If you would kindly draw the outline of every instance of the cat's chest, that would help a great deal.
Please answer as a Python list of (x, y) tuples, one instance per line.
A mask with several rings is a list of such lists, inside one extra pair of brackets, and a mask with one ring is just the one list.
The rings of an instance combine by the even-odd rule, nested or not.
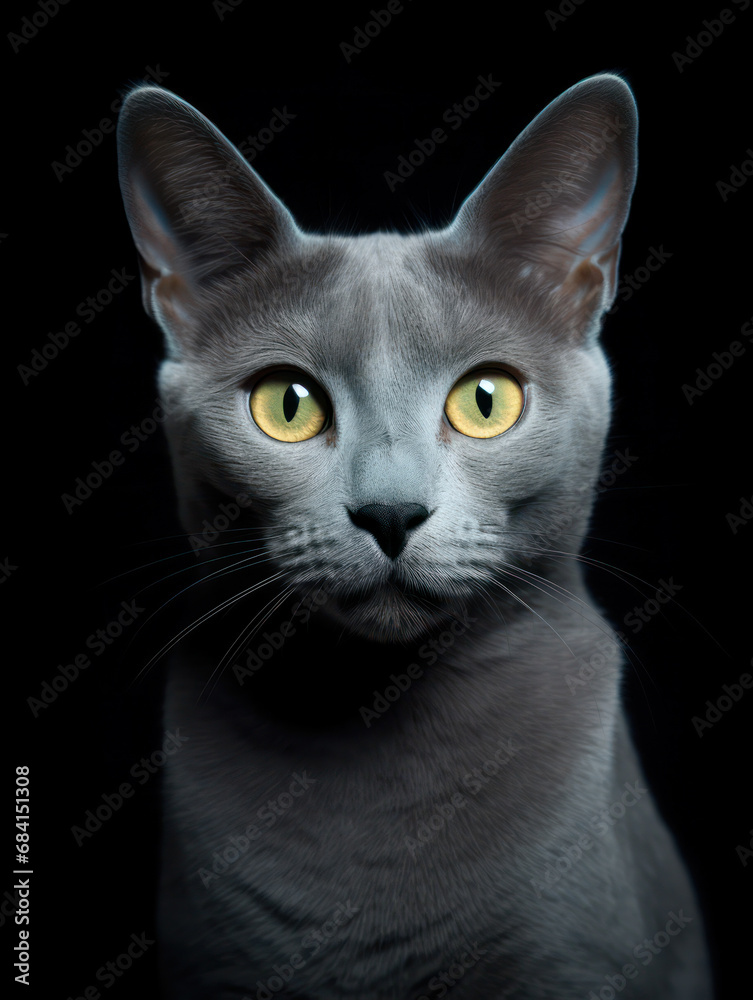
[(213, 721), (186, 725), (187, 741), (166, 772), (166, 841), (181, 846), (179, 852), (165, 851), (166, 879), (186, 885), (182, 893), (168, 892), (179, 908), (200, 915), (189, 930), (199, 951), (215, 952), (219, 946), (231, 966), (260, 970), (282, 964), (306, 969), (307, 981), (324, 984), (345, 968), (377, 990), (382, 976), (387, 997), (398, 975), (408, 989), (431, 978), (448, 955), (468, 962), (468, 983), (489, 930), (512, 920), (509, 874), (517, 846), (504, 819), (502, 806), (515, 762), (515, 741), (501, 740), (488, 759), (470, 766), (466, 759), (440, 763), (427, 751), (407, 747), (388, 768), (383, 757), (334, 756), (331, 746), (299, 755), (287, 749), (274, 752)]
[(284, 969), (296, 971), (296, 980), (306, 984), (307, 996), (330, 999), (342, 994), (328, 992), (335, 981), (351, 996), (387, 997), (415, 995), (451, 961), (463, 967), (467, 988), (482, 971), (490, 953), (489, 933), (507, 923), (505, 896), (494, 883), (494, 851), (483, 860), (476, 840), (468, 858), (459, 862), (470, 816), (439, 809), (429, 812), (407, 809), (382, 816), (364, 807), (363, 799), (348, 798), (348, 785), (304, 769), (280, 775), (263, 800), (251, 795), (244, 806), (235, 796), (214, 798), (215, 821), (208, 827), (191, 805), (191, 796), (171, 790), (167, 802), (173, 818), (180, 815), (191, 875), (189, 898), (177, 897), (184, 914), (194, 910), (188, 931), (192, 951), (206, 955), (208, 966), (220, 964), (247, 990), (249, 975), (264, 982)]
[[(176, 814), (190, 819), (191, 836), (197, 851), (211, 848), (212, 874), (222, 877), (224, 860), (229, 874), (247, 872), (256, 885), (266, 878), (284, 891), (295, 884), (300, 894), (295, 904), (295, 911), (318, 912), (332, 891), (369, 892), (387, 904), (386, 886), (391, 888), (396, 915), (404, 911), (405, 902), (436, 904), (434, 889), (439, 878), (451, 897), (458, 845), (467, 842), (461, 867), (464, 881), (474, 877), (474, 855), (483, 860), (510, 853), (513, 834), (504, 812), (510, 800), (510, 786), (520, 782), (514, 771), (521, 748), (513, 738), (498, 738), (483, 761), (446, 749), (440, 758), (421, 748), (395, 746), (383, 755), (367, 755), (345, 749), (301, 753), (289, 748), (279, 751), (247, 742), (228, 729), (210, 734), (198, 729), (186, 742), (185, 751), (173, 761), (167, 776), (168, 794)], [(309, 891), (312, 903), (306, 906), (305, 894)]]
[[(241, 990), (281, 969), (298, 970), (311, 1000), (358, 996), (376, 1000), (432, 995), (428, 984), (448, 967), (463, 968), (463, 985), (452, 986), (456, 997), (490, 995), (484, 978), (519, 967), (521, 975), (533, 974), (539, 949), (549, 950), (549, 939), (574, 936), (600, 932), (567, 919), (569, 888), (561, 879), (556, 899), (550, 891), (536, 893), (531, 878), (541, 882), (555, 847), (577, 840), (579, 822), (596, 811), (600, 780), (594, 768), (595, 748), (582, 743), (577, 757), (559, 730), (526, 723), (524, 713), (492, 712), (499, 726), (455, 725), (462, 704), (437, 693), (437, 704), (404, 698), (360, 739), (334, 740), (318, 735), (280, 737), (280, 727), (239, 718), (228, 704), (196, 710), (196, 688), (174, 682), (167, 692), (166, 727), (183, 725), (181, 747), (165, 768), (162, 922), (176, 942), (176, 957), (189, 977), (195, 967), (221, 970), (209, 996), (225, 998), (219, 986), (230, 981)], [(602, 868), (613, 866), (616, 842), (605, 842), (579, 862), (577, 881), (590, 884)], [(443, 725), (428, 735), (417, 718), (438, 718)], [(541, 929), (540, 947), (528, 948), (531, 927)], [(577, 773), (578, 795), (566, 788)], [(509, 693), (500, 705), (515, 704)]]

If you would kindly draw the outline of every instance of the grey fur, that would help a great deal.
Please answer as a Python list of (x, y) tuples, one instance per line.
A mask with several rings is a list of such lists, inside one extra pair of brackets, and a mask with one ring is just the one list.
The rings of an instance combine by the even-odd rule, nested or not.
[[(165, 722), (191, 736), (167, 767), (160, 914), (166, 988), (176, 999), (264, 997), (261, 982), (275, 998), (405, 1000), (451, 994), (452, 999), (584, 998), (623, 977), (620, 998), (707, 1000), (711, 995), (701, 913), (677, 851), (644, 785), (618, 696), (623, 660), (613, 633), (585, 590), (576, 556), (586, 529), (610, 416), (610, 375), (597, 337), (603, 314), (613, 301), (620, 243), (635, 179), (637, 118), (630, 89), (616, 76), (600, 75), (577, 84), (540, 113), (441, 232), (346, 237), (305, 234), (227, 140), (192, 108), (161, 88), (139, 87), (126, 98), (119, 123), (120, 176), (126, 210), (141, 260), (145, 307), (165, 331), (168, 353), (159, 374), (183, 523), (193, 533), (241, 493), (252, 500), (233, 527), (269, 560), (233, 573), (235, 592), (259, 584), (248, 600), (248, 619), (264, 610), (252, 647), (281, 622), (276, 597), (300, 602), (321, 589), (324, 603), (243, 686), (227, 668), (206, 700), (205, 685), (234, 634), (193, 632), (171, 662)], [(266, 436), (248, 414), (248, 380), (266, 367), (298, 367), (322, 385), (334, 408), (334, 426), (311, 440), (289, 445)], [(526, 384), (526, 411), (509, 432), (484, 440), (461, 436), (444, 419), (444, 399), (459, 376), (486, 363), (507, 365)], [(347, 514), (364, 504), (422, 504), (430, 513), (394, 561)], [(244, 849), (242, 838), (266, 800), (292, 802)], [(605, 661), (576, 696), (566, 679), (597, 654)], [(641, 942), (658, 934), (669, 942), (644, 962)], [(618, 802), (606, 827), (600, 833), (599, 812)], [(233, 835), (239, 856), (220, 870)], [(306, 791), (284, 792), (301, 773)], [(388, 710), (374, 709), (390, 687)], [(467, 778), (484, 765), (480, 787)]]

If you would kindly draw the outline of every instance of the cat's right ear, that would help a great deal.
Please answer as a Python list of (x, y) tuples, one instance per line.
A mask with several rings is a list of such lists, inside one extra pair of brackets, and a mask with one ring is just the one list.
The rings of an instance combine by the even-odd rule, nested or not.
[(170, 356), (177, 357), (200, 341), (203, 314), (219, 285), (240, 271), (251, 275), (298, 233), (290, 215), (227, 138), (193, 107), (164, 88), (141, 85), (130, 92), (122, 105), (117, 129), (120, 184), (128, 221), (139, 254), (144, 308), (165, 331)]
[(548, 301), (563, 335), (579, 342), (587, 342), (597, 335), (601, 317), (615, 299), (621, 238), (635, 182), (637, 162), (637, 112), (631, 89), (619, 76), (602, 73), (579, 82), (550, 103), (518, 137), (463, 205), (449, 231), (471, 255), (476, 255), (496, 271), (500, 284), (526, 285)]

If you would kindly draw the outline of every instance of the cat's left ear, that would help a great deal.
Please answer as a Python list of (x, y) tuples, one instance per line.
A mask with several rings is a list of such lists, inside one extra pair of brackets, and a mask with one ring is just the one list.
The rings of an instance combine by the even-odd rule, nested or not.
[(621, 78), (608, 73), (582, 80), (548, 105), (514, 142), (462, 206), (450, 230), (466, 249), (492, 265), (503, 281), (532, 283), (549, 301), (566, 336), (582, 341), (596, 335), (602, 314), (615, 300), (621, 236), (628, 214), (637, 169), (637, 111), (630, 88)]
[(225, 136), (190, 104), (161, 87), (138, 86), (127, 95), (121, 110), (118, 125), (119, 178), (127, 217), (139, 255), (144, 308), (162, 327), (172, 357), (201, 347), (205, 334), (205, 315), (222, 284), (240, 272), (254, 280), (268, 262), (296, 240), (299, 231), (288, 211), (268, 188)]

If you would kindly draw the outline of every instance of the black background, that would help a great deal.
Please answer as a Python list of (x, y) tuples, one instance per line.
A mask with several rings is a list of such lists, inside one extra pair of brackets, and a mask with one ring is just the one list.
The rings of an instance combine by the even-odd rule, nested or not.
[[(752, 526), (727, 523), (751, 492), (748, 407), (753, 346), (739, 332), (753, 312), (750, 290), (750, 210), (753, 180), (723, 198), (716, 184), (747, 160), (753, 141), (750, 107), (751, 10), (729, 3), (736, 19), (679, 70), (674, 59), (722, 8), (714, 3), (664, 12), (657, 3), (563, 3), (568, 16), (552, 25), (543, 6), (408, 4), (349, 62), (340, 47), (371, 19), (368, 2), (337, 14), (320, 4), (276, 5), (266, 14), (251, 0), (218, 12), (211, 3), (113, 6), (72, 0), (23, 44), (4, 39), (4, 172), (0, 249), (5, 285), (5, 539), (0, 555), (14, 567), (1, 586), (5, 628), (6, 798), (0, 893), (13, 886), (12, 791), (16, 764), (32, 765), (32, 995), (76, 997), (95, 984), (106, 997), (140, 995), (156, 980), (156, 945), (108, 990), (95, 978), (98, 968), (124, 951), (132, 933), (153, 935), (159, 775), (145, 784), (91, 837), (77, 847), (70, 829), (129, 777), (130, 767), (160, 746), (159, 669), (135, 686), (129, 682), (159, 648), (164, 625), (144, 622), (172, 592), (169, 585), (144, 591), (163, 565), (119, 575), (178, 551), (184, 542), (156, 540), (178, 534), (164, 438), (157, 430), (70, 515), (60, 497), (117, 447), (122, 433), (154, 411), (161, 336), (142, 311), (136, 279), (87, 325), (75, 314), (78, 304), (107, 286), (112, 268), (136, 275), (136, 259), (119, 196), (113, 133), (59, 180), (52, 168), (103, 119), (126, 88), (156, 70), (164, 85), (195, 105), (236, 143), (266, 127), (277, 108), (296, 116), (254, 160), (254, 166), (305, 228), (357, 231), (445, 222), (521, 129), (559, 92), (593, 72), (617, 71), (633, 86), (640, 113), (639, 179), (624, 240), (620, 274), (633, 274), (660, 246), (671, 256), (606, 322), (604, 341), (615, 375), (615, 416), (605, 462), (619, 448), (639, 458), (601, 497), (585, 553), (608, 566), (589, 572), (590, 583), (616, 626), (670, 577), (681, 587), (674, 602), (631, 637), (632, 661), (625, 685), (650, 779), (693, 867), (707, 910), (724, 997), (747, 968), (750, 926), (747, 914), (753, 864), (744, 865), (735, 848), (751, 841), (750, 725), (753, 693), (748, 693), (699, 738), (691, 721), (751, 666), (749, 560)], [(27, 702), (104, 627), (137, 592), (146, 613), (35, 718)], [(394, 193), (383, 176), (489, 73), (500, 86)], [(78, 319), (82, 332), (25, 385), (18, 369), (66, 323)], [(690, 405), (682, 389), (737, 339), (747, 350)], [(0, 980), (12, 987), (15, 928), (6, 915), (0, 930)], [(40, 8), (32, 0), (2, 14), (3, 35), (15, 32)]]

